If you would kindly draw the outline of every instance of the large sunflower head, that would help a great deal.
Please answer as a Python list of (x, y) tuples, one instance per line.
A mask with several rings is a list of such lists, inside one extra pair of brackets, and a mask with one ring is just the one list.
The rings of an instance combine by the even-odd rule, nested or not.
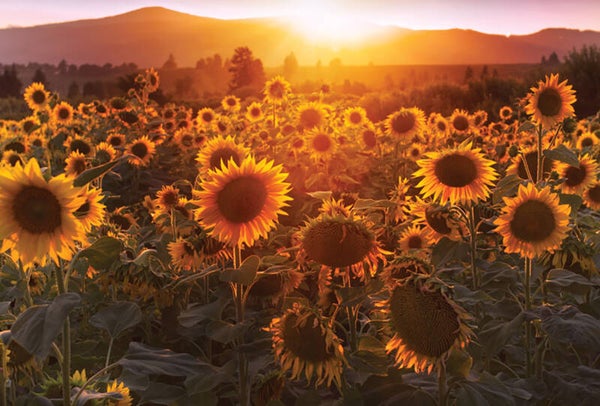
[(575, 93), (571, 85), (567, 85), (567, 79), (559, 83), (559, 74), (551, 74), (550, 77), (546, 76), (544, 81), (538, 81), (538, 87), (532, 87), (525, 108), (525, 112), (532, 116), (532, 121), (547, 129), (561, 122), (565, 119), (574, 115), (574, 109), (572, 105), (576, 100)]
[(77, 241), (84, 241), (85, 237), (84, 229), (73, 213), (86, 201), (80, 192), (80, 188), (73, 187), (71, 178), (61, 175), (46, 181), (36, 160), (32, 158), (24, 167), (18, 164), (13, 167), (0, 168), (0, 209), (4, 214), (3, 220), (0, 224), (0, 239), (2, 239), (2, 252), (10, 250), (13, 258), (19, 259), (26, 265), (34, 261), (43, 262), (47, 255), (57, 264), (59, 258), (70, 259)]
[(595, 159), (589, 156), (585, 156), (579, 159), (579, 165), (575, 166), (562, 162), (559, 163), (556, 168), (559, 176), (565, 180), (561, 185), (562, 191), (569, 194), (580, 194), (596, 180), (598, 171), (598, 164)]
[(223, 242), (231, 246), (253, 245), (254, 241), (261, 237), (265, 237), (276, 224), (279, 214), (285, 214), (283, 209), (291, 199), (288, 195), (291, 185), (285, 181), (287, 173), (282, 172), (282, 167), (264, 159), (257, 163), (252, 156), (248, 156), (238, 164), (231, 159), (219, 169), (211, 170), (208, 178), (202, 182), (202, 190), (198, 192), (199, 206), (197, 214), (203, 227), (210, 230), (211, 235)]
[(388, 133), (402, 140), (410, 141), (413, 136), (419, 136), (425, 128), (425, 119), (424, 112), (416, 107), (412, 108), (403, 108), (389, 115), (385, 121), (385, 125)]
[(43, 110), (47, 107), (50, 98), (50, 94), (45, 88), (44, 84), (39, 82), (34, 82), (26, 88), (24, 94), (24, 98), (26, 102), (30, 109), (34, 111), (39, 111)]
[(496, 230), (502, 237), (506, 253), (517, 253), (524, 257), (534, 258), (546, 251), (553, 251), (558, 248), (568, 232), (570, 206), (565, 204), (559, 204), (559, 197), (547, 186), (539, 190), (533, 183), (529, 183), (525, 186), (520, 184), (516, 197), (504, 197), (505, 206), (502, 210), (502, 214), (495, 220)]
[(309, 383), (315, 376), (315, 387), (324, 383), (328, 386), (335, 382), (337, 388), (341, 387), (341, 375), (345, 361), (343, 348), (339, 339), (334, 332), (329, 321), (324, 318), (318, 311), (294, 303), (293, 307), (287, 310), (283, 316), (273, 319), (268, 330), (272, 335), (272, 343), (276, 359), (280, 364), (282, 371), (291, 371), (291, 379), (301, 379), (303, 375)]
[(465, 322), (470, 318), (466, 312), (446, 295), (443, 283), (433, 276), (428, 278), (418, 273), (412, 273), (400, 283), (396, 284), (391, 293), (389, 299), (378, 305), (389, 315), (389, 329), (392, 337), (386, 345), (386, 351), (390, 353), (395, 351), (395, 361), (398, 367), (414, 368), (417, 373), (424, 372), (430, 373), (447, 359), (452, 349), (457, 348), (463, 348), (469, 343), (472, 332)]
[(443, 203), (447, 202), (451, 204), (476, 202), (486, 199), (490, 193), (490, 188), (498, 176), (496, 171), (493, 167), (494, 161), (485, 158), (479, 149), (472, 149), (470, 144), (464, 144), (455, 148), (451, 148), (436, 152), (425, 153), (426, 158), (416, 161), (420, 168), (413, 173), (413, 177), (423, 177), (417, 186), (422, 189), (420, 193), (424, 197), (433, 196), (434, 200)]

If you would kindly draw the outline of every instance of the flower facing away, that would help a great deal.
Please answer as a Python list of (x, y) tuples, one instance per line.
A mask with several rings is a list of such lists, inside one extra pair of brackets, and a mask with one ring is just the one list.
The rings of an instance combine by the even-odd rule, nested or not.
[(506, 253), (517, 253), (526, 258), (535, 258), (547, 251), (551, 252), (560, 247), (561, 243), (568, 233), (569, 226), (570, 205), (560, 204), (558, 195), (552, 192), (548, 186), (538, 190), (532, 182), (526, 186), (520, 185), (516, 197), (504, 197), (505, 206), (502, 210), (502, 214), (495, 220), (496, 230), (502, 237)]
[(476, 202), (486, 199), (490, 193), (490, 187), (499, 175), (493, 167), (494, 161), (485, 158), (479, 149), (472, 149), (468, 143), (459, 147), (425, 154), (426, 158), (416, 161), (420, 168), (413, 173), (413, 177), (423, 177), (416, 187), (421, 188), (421, 195), (425, 198), (429, 196), (442, 204), (447, 202), (451, 204)]
[(85, 239), (84, 227), (76, 218), (73, 213), (86, 202), (80, 188), (73, 187), (71, 178), (63, 174), (46, 181), (36, 160), (32, 158), (24, 167), (19, 164), (9, 168), (5, 167), (0, 170), (0, 208), (4, 214), (3, 220), (0, 224), (0, 238), (3, 239), (1, 251), (4, 252), (10, 249), (11, 255), (15, 260), (19, 259), (26, 265), (34, 261), (43, 262), (47, 255), (57, 264), (60, 258), (69, 260), (77, 242)]
[(315, 376), (315, 387), (325, 383), (328, 387), (334, 382), (339, 389), (341, 385), (341, 377), (343, 366), (346, 362), (344, 356), (344, 351), (339, 339), (334, 332), (328, 322), (315, 311), (295, 303), (282, 317), (274, 318), (267, 330), (272, 333), (272, 343), (276, 359), (280, 364), (282, 371), (291, 371), (291, 379), (301, 379), (303, 375), (309, 383)]
[(202, 226), (210, 231), (211, 236), (231, 246), (253, 245), (254, 241), (261, 237), (265, 237), (271, 229), (275, 227), (279, 214), (285, 214), (283, 208), (291, 198), (287, 195), (290, 190), (290, 184), (285, 181), (287, 174), (281, 171), (282, 167), (264, 159), (258, 162), (252, 156), (248, 156), (239, 165), (231, 159), (219, 169), (211, 170), (207, 179), (202, 182), (202, 190), (197, 193), (199, 207), (197, 214)]
[(546, 129), (550, 128), (556, 124), (561, 122), (566, 118), (571, 117), (574, 113), (574, 109), (572, 105), (576, 100), (575, 93), (571, 85), (567, 85), (567, 79), (559, 83), (559, 74), (552, 74), (550, 77), (546, 76), (545, 81), (539, 81), (537, 88), (531, 88), (532, 93), (529, 94), (525, 112), (532, 116), (532, 121)]

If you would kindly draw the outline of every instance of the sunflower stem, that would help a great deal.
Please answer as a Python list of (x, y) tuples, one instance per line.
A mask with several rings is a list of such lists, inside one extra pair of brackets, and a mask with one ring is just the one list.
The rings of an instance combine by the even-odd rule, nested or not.
[(543, 178), (543, 148), (542, 141), (543, 133), (542, 124), (538, 124), (537, 151), (537, 176), (536, 183), (539, 183)]
[(438, 382), (439, 402), (439, 406), (446, 406), (447, 402), (447, 387), (446, 368), (445, 361), (441, 361), (439, 364), (438, 373)]
[[(238, 357), (239, 379), (239, 394), (240, 406), (245, 406), (249, 405), (248, 380), (248, 362), (245, 354), (242, 349), (245, 340), (242, 332), (238, 341)], [(243, 285), (239, 283), (234, 283), (234, 298), (236, 310), (236, 320), (238, 324), (244, 322), (244, 300), (245, 294)], [(241, 265), (241, 247), (236, 245), (233, 249), (233, 264), (235, 269), (239, 269)]]
[[(71, 406), (70, 393), (70, 379), (71, 357), (70, 324), (70, 318), (67, 316), (64, 322), (63, 328), (62, 351), (63, 357), (62, 368), (62, 381), (63, 403), (64, 406)], [(67, 290), (67, 283), (65, 280), (63, 273), (62, 266), (59, 265), (54, 267), (57, 287), (59, 294), (65, 294)]]
[(473, 288), (476, 291), (479, 287), (479, 277), (476, 263), (477, 243), (477, 226), (475, 223), (475, 206), (471, 204), (470, 213), (469, 223), (470, 233), (470, 246), (471, 253), (470, 257), (471, 261), (471, 268)]
[[(532, 373), (531, 341), (532, 337), (531, 324), (529, 320), (525, 319), (525, 340), (526, 362), (526, 376), (530, 377)], [(525, 261), (524, 291), (525, 295), (525, 309), (528, 313), (531, 309), (530, 282), (533, 262), (531, 258), (526, 258)]]

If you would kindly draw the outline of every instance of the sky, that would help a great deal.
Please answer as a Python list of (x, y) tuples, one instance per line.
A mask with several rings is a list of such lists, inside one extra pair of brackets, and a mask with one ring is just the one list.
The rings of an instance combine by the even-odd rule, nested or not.
[(330, 19), (358, 19), (381, 25), (393, 25), (413, 29), (441, 29), (456, 28), (471, 29), (482, 32), (507, 35), (529, 34), (543, 29), (560, 27), (600, 31), (600, 0), (377, 0), (160, 0), (0, 0), (0, 28), (15, 26), (28, 26), (110, 16), (149, 6), (160, 6), (191, 14), (226, 19), (277, 16), (300, 17), (309, 22), (312, 17), (322, 22)]

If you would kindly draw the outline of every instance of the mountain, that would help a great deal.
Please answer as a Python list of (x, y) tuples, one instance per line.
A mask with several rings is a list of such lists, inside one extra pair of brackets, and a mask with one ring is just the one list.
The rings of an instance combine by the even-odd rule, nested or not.
[(238, 46), (248, 46), (265, 66), (281, 66), (286, 55), (294, 52), (301, 65), (313, 65), (319, 61), (325, 64), (335, 58), (340, 58), (344, 65), (454, 64), (536, 63), (553, 52), (562, 57), (572, 50), (586, 44), (600, 45), (600, 32), (554, 28), (527, 35), (506, 36), (486, 34), (470, 30), (455, 29), (445, 30), (411, 30), (394, 27), (378, 27), (374, 34), (361, 43), (341, 46), (320, 45), (306, 40), (285, 18), (273, 18), (226, 20), (196, 16), (158, 7), (149, 7), (110, 17), (28, 27), (0, 29), (0, 64), (33, 62), (57, 64), (64, 59), (70, 64), (80, 65), (85, 63), (101, 65), (108, 63), (115, 65), (132, 62), (141, 67), (160, 67), (172, 53), (179, 67), (193, 67), (198, 59), (218, 54), (225, 58), (230, 57)]

